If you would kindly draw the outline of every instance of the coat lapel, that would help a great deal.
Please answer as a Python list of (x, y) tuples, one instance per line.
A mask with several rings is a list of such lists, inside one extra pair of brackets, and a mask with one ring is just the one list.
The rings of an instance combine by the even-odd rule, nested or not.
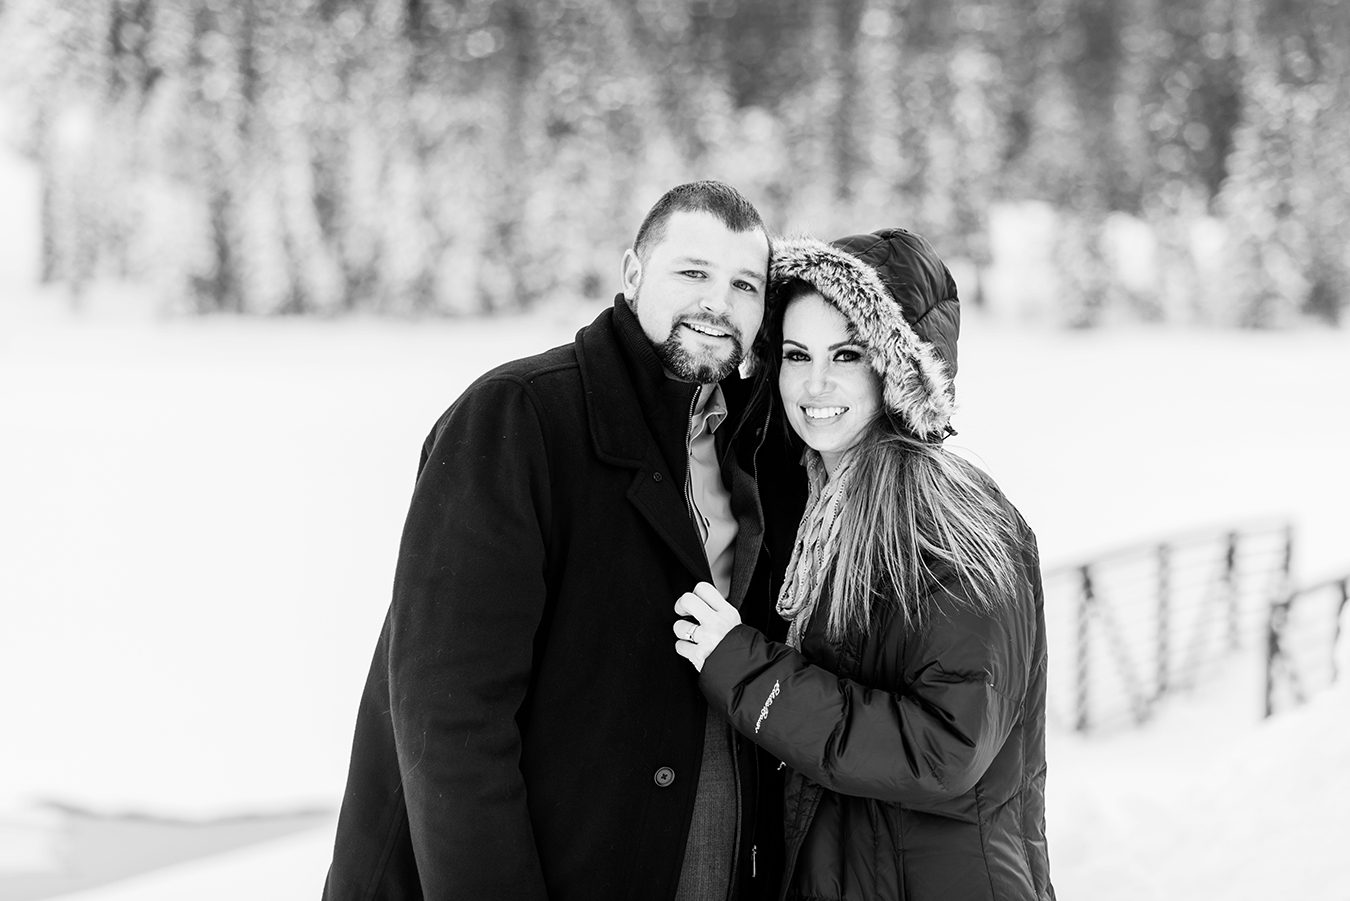
[[(674, 448), (663, 448), (649, 423), (670, 421), (671, 428), (687, 429), (686, 413), (670, 403), (670, 393), (662, 391), (665, 378), (649, 345), (623, 299), (616, 299), (615, 307), (602, 313), (593, 324), (579, 331), (576, 345), (592, 440), (598, 457), (608, 464), (636, 469), (626, 496), (695, 579), (711, 579), (707, 560), (688, 512), (683, 489), (685, 470), (668, 463)], [(626, 355), (620, 341), (634, 342), (633, 330), (644, 344)], [(673, 444), (675, 434), (668, 429), (663, 444)], [(631, 320), (628, 324), (616, 322), (621, 316)]]
[[(635, 475), (628, 492), (628, 498), (676, 555), (695, 579), (712, 580), (703, 546), (698, 540), (688, 512), (682, 488), (674, 488), (673, 479), (659, 469), (649, 470), (644, 466)], [(659, 481), (655, 478), (658, 474), (662, 477)]]
[(755, 415), (747, 410), (749, 386), (743, 382), (729, 381), (723, 383), (723, 392), (732, 415), (725, 426), (725, 433), (719, 430), (719, 455), (730, 492), (732, 510), (737, 522), (734, 561), (729, 601), (739, 609), (744, 601), (756, 569), (764, 539), (764, 514), (754, 476), (754, 458), (765, 439), (767, 411), (756, 422), (746, 421), (743, 426), (749, 433), (742, 439), (750, 442), (748, 456), (738, 455), (732, 439), (737, 421), (740, 417)]
[(753, 478), (733, 462), (730, 469), (732, 503), (737, 522), (737, 529), (730, 601), (737, 609), (741, 607), (753, 577), (763, 541), (763, 519)]

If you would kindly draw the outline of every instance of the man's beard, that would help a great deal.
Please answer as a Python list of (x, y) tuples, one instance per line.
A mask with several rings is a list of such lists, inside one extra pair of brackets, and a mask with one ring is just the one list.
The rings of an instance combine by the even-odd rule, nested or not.
[(656, 347), (657, 354), (667, 370), (681, 380), (703, 384), (711, 384), (722, 381), (738, 368), (744, 356), (743, 346), (730, 320), (720, 318), (711, 324), (728, 331), (732, 344), (731, 353), (724, 358), (717, 358), (708, 353), (693, 354), (680, 341), (679, 333), (682, 327), (678, 322), (674, 325), (668, 338)]

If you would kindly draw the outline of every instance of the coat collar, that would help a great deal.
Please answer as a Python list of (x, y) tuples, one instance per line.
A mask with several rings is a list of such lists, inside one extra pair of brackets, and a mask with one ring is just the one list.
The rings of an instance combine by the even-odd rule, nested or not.
[(637, 467), (645, 464), (653, 436), (672, 472), (682, 476), (685, 464), (685, 436), (697, 387), (667, 378), (658, 355), (623, 296), (617, 295), (613, 307), (601, 313), (591, 325), (578, 332), (576, 345), (593, 441), (601, 459), (614, 464)]
[[(697, 579), (712, 579), (701, 543), (689, 517), (683, 488), (688, 464), (686, 438), (697, 387), (667, 378), (655, 350), (621, 294), (613, 305), (578, 333), (575, 344), (592, 441), (600, 461), (637, 470), (627, 495)], [(731, 461), (732, 474), (733, 508), (738, 510), (737, 563), (732, 582), (733, 604), (743, 599), (758, 558), (763, 534), (763, 516), (752, 475)], [(719, 455), (730, 452), (751, 392), (748, 380), (729, 378), (721, 383), (729, 418), (716, 433)], [(752, 449), (763, 436), (763, 426), (747, 431), (754, 441), (739, 442)], [(662, 468), (672, 476), (668, 481), (661, 477)]]
[(656, 353), (622, 295), (590, 325), (579, 332), (575, 343), (591, 434), (597, 457), (603, 462), (636, 470), (626, 495), (695, 578), (711, 578), (701, 543), (689, 517), (683, 486), (686, 469), (685, 438), (696, 387), (667, 379)]

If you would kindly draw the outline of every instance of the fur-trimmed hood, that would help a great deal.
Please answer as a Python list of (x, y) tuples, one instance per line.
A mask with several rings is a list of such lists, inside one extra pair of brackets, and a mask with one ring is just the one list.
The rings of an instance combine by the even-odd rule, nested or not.
[(809, 283), (850, 321), (869, 350), (870, 362), (882, 379), (884, 405), (902, 416), (917, 436), (938, 441), (949, 432), (954, 406), (957, 339), (959, 335), (959, 303), (955, 282), (931, 245), (924, 238), (898, 227), (841, 239), (832, 244), (806, 237), (783, 237), (774, 242), (770, 271), (770, 298), (793, 278)]

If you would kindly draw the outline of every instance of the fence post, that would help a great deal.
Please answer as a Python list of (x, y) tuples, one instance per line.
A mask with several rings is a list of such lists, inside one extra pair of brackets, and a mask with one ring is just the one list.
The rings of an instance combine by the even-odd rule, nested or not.
[(1223, 581), (1228, 603), (1227, 614), (1228, 636), (1228, 650), (1236, 650), (1240, 644), (1240, 606), (1236, 580), (1236, 566), (1239, 537), (1237, 531), (1230, 531), (1227, 535), (1227, 543), (1224, 566)]
[(1286, 524), (1283, 531), (1284, 539), (1279, 574), (1281, 582), (1276, 591), (1276, 599), (1270, 604), (1267, 628), (1267, 655), (1265, 697), (1265, 719), (1274, 715), (1276, 670), (1281, 655), (1280, 636), (1289, 607), (1294, 602), (1290, 592), (1289, 579), (1292, 566), (1293, 528), (1292, 524)]
[(1160, 698), (1166, 693), (1169, 682), (1170, 643), (1170, 578), (1171, 574), (1170, 557), (1170, 544), (1164, 543), (1157, 547), (1157, 584), (1156, 669), (1154, 698)]
[(1337, 646), (1342, 638), (1341, 631), (1341, 623), (1344, 617), (1345, 609), (1350, 603), (1350, 575), (1340, 580), (1339, 584), (1340, 600), (1337, 608), (1331, 648), (1331, 678), (1333, 682), (1339, 678)]
[(1281, 613), (1286, 601), (1278, 601), (1270, 605), (1267, 623), (1266, 646), (1266, 673), (1264, 718), (1269, 719), (1274, 713), (1275, 677), (1275, 669), (1280, 652), (1279, 635), (1283, 620)]
[(1292, 566), (1293, 540), (1293, 524), (1286, 524), (1284, 531), (1284, 542), (1282, 562), (1280, 573), (1283, 580), (1276, 595), (1282, 597), (1288, 593), (1290, 586), (1290, 577)]
[(1090, 606), (1094, 600), (1094, 592), (1089, 563), (1080, 567), (1080, 595), (1077, 613), (1076, 644), (1076, 669), (1077, 677), (1075, 707), (1075, 731), (1086, 732), (1089, 727), (1089, 626)]

